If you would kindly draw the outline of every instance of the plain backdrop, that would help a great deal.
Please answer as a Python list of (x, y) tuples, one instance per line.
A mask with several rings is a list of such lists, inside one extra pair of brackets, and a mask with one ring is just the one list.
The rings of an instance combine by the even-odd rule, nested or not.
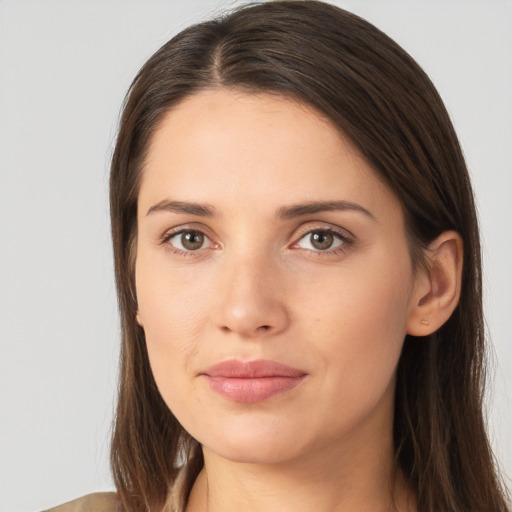
[[(108, 467), (108, 441), (113, 413), (119, 343), (118, 324), (110, 244), (107, 193), (108, 169), (121, 104), (132, 77), (147, 58), (181, 28), (240, 3), (210, 0), (0, 0), (0, 511), (25, 512), (40, 510), (93, 491), (113, 489)], [(447, 105), (462, 143), (474, 182), (483, 230), (485, 267), (485, 301), (489, 334), (495, 349), (495, 369), (489, 395), (489, 421), (493, 445), (508, 482), (512, 474), (512, 345), (511, 341), (512, 299), (512, 4), (511, 0), (403, 0), (351, 0), (335, 2), (375, 23), (409, 51), (432, 77)]]

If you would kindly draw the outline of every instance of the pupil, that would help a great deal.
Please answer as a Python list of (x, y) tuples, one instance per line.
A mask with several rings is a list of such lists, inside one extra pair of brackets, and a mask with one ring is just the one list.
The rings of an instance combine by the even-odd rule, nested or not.
[(186, 249), (191, 250), (196, 250), (200, 248), (203, 244), (204, 240), (204, 236), (200, 233), (196, 232), (187, 232), (182, 235), (182, 244)]
[(312, 233), (311, 242), (314, 247), (318, 249), (324, 250), (330, 248), (333, 242), (333, 235), (330, 233), (323, 232)]

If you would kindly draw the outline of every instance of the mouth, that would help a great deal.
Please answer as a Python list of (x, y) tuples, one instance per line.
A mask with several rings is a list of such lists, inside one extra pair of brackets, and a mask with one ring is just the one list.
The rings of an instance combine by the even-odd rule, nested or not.
[(228, 360), (212, 366), (199, 375), (206, 379), (211, 389), (225, 398), (232, 401), (246, 403), (260, 402), (293, 389), (307, 376), (307, 372), (274, 361), (260, 360), (243, 362), (238, 360)]

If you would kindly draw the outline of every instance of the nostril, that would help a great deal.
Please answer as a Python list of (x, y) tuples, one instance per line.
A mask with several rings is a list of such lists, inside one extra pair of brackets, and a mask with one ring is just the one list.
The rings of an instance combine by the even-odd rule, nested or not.
[(268, 325), (263, 325), (259, 327), (258, 326), (258, 330), (262, 330), (266, 331), (270, 329), (270, 326)]

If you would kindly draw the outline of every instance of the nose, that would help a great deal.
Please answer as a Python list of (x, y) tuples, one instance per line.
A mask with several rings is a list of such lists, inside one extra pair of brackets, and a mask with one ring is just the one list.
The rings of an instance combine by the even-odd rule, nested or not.
[(282, 274), (276, 264), (264, 259), (253, 256), (236, 258), (236, 261), (226, 261), (217, 289), (219, 293), (214, 318), (216, 324), (223, 332), (236, 334), (245, 339), (267, 337), (278, 334), (285, 330), (289, 321), (289, 312), (285, 305), (285, 290), (283, 284)]

